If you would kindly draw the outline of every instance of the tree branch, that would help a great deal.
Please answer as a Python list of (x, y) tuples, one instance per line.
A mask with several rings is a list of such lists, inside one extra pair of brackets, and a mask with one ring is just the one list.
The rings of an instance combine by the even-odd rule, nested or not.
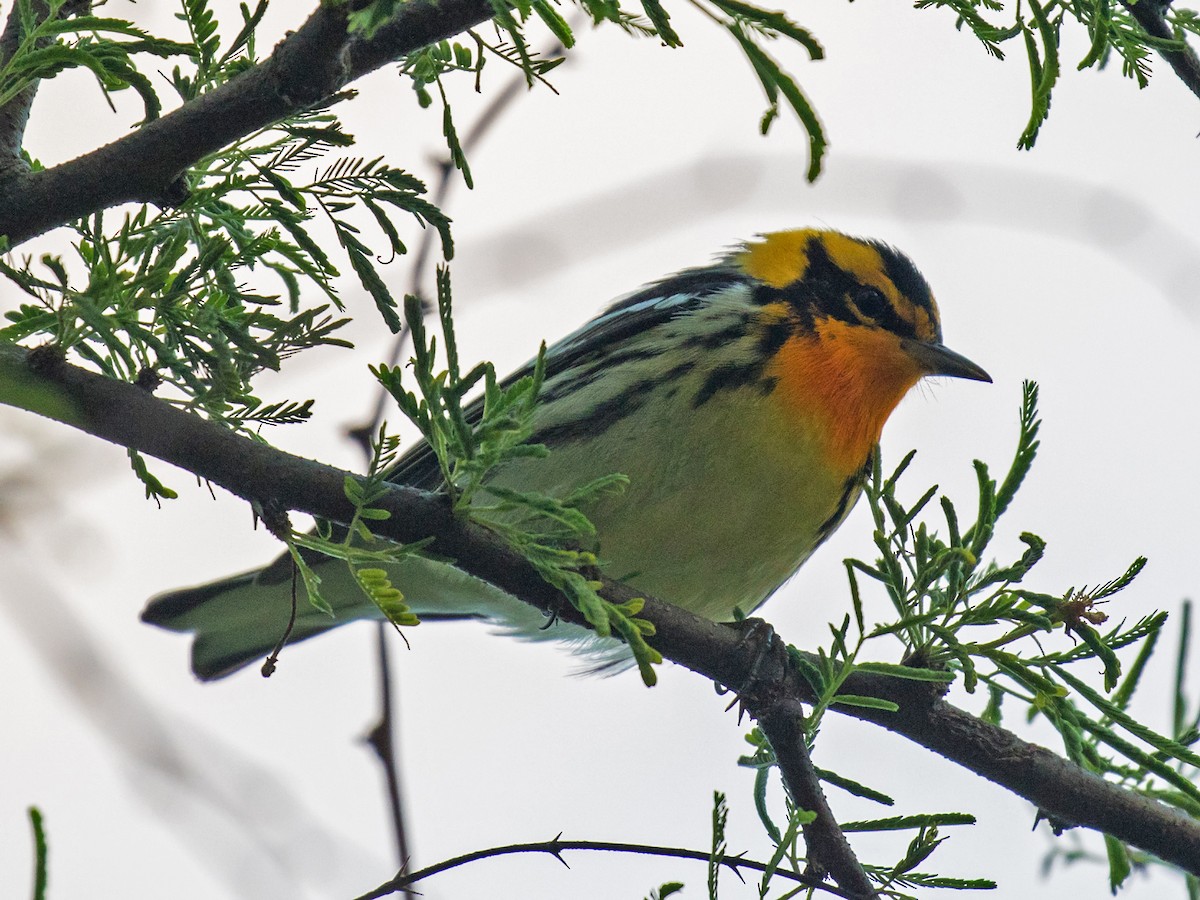
[(0, 186), (0, 231), (12, 247), (68, 222), (126, 202), (178, 203), (182, 198), (178, 180), (187, 168), (209, 155), (289, 115), (297, 113), (330, 96), (355, 79), (435, 41), (445, 39), (488, 20), (494, 12), (489, 0), (413, 0), (400, 6), (397, 16), (369, 40), (348, 33), (345, 4), (322, 4), (301, 27), (279, 43), (270, 57), (236, 78), (118, 140), (78, 158), (40, 172), (18, 175)]
[[(381, 621), (376, 626), (376, 653), (380, 690), (379, 704), (380, 708), (379, 719), (367, 734), (365, 741), (373, 750), (383, 770), (398, 860), (402, 870), (409, 866), (410, 854), (400, 779), (394, 731), (395, 719), (395, 705), (393, 700), (387, 639), (389, 628), (388, 623)], [(404, 893), (407, 900), (411, 900), (415, 895), (405, 888)]]
[[(37, 412), (122, 446), (131, 447), (183, 468), (240, 496), (338, 521), (348, 521), (354, 510), (343, 491), (344, 471), (274, 449), (174, 407), (134, 385), (100, 376), (69, 364), (49, 350), (31, 351), (0, 343), (0, 402)], [(946, 757), (1030, 801), (1061, 826), (1081, 826), (1107, 833), (1200, 876), (1200, 825), (1170, 807), (1110, 783), (1055, 754), (950, 705), (924, 683), (866, 673), (854, 673), (843, 684), (844, 693), (880, 698), (898, 705), (897, 712), (834, 704), (835, 711), (880, 725)], [(657, 628), (651, 643), (666, 657), (739, 693), (751, 713), (767, 718), (797, 702), (814, 700), (809, 686), (782, 654), (765, 655), (738, 630), (700, 617), (606, 579), (600, 593), (614, 603), (644, 598), (643, 616)], [(496, 534), (455, 516), (442, 498), (399, 485), (373, 505), (387, 510), (392, 518), (372, 523), (380, 535), (405, 543), (433, 536), (429, 551), (456, 560), (459, 567), (564, 620), (582, 624), (582, 617)]]
[[(547, 853), (565, 863), (562, 853), (572, 850), (628, 853), (707, 862), (712, 858), (710, 852), (649, 845), (599, 841), (568, 841), (557, 838), (552, 841), (506, 845), (472, 852), (440, 862), (413, 873), (402, 872), (379, 887), (359, 896), (354, 900), (377, 900), (449, 870), (481, 860), (514, 854)], [(719, 865), (732, 871), (740, 877), (742, 870), (764, 873), (771, 872), (773, 877), (800, 884), (833, 896), (856, 900), (855, 896), (830, 886), (806, 875), (745, 858), (725, 856), (719, 860)]]
[[(367, 40), (347, 31), (347, 4), (322, 4), (300, 28), (281, 41), (269, 58), (231, 81), (118, 140), (78, 158), (40, 172), (28, 173), (13, 164), (36, 88), (32, 86), (0, 111), (0, 235), (7, 237), (10, 248), (71, 221), (129, 201), (176, 205), (185, 196), (179, 179), (189, 167), (241, 138), (329, 97), (353, 81), (428, 44), (456, 35), (493, 17), (490, 0), (413, 0), (400, 6), (395, 18)], [(1154, 0), (1121, 0), (1149, 36), (1174, 42), (1179, 40)], [(1190, 91), (1200, 97), (1200, 60), (1185, 41), (1181, 49), (1157, 49)], [(17, 32), (15, 7), (0, 42), (0, 60), (10, 54)], [(82, 0), (65, 8), (70, 14), (87, 5)]]
[(1182, 48), (1177, 50), (1160, 47), (1156, 48), (1160, 56), (1171, 66), (1175, 73), (1189, 90), (1200, 98), (1200, 60), (1187, 42), (1174, 32), (1163, 15), (1163, 11), (1170, 2), (1163, 3), (1158, 0), (1122, 0), (1122, 4), (1148, 35), (1155, 38), (1176, 43), (1182, 43)]
[[(842, 693), (876, 698), (897, 704), (898, 712), (833, 704), (831, 710), (885, 727), (1030, 801), (1060, 827), (1085, 827), (1111, 835), (1194, 874), (1200, 874), (1200, 824), (1171, 807), (1112, 784), (1043, 747), (1026, 742), (1004, 728), (990, 724), (946, 702), (926, 683), (867, 673), (854, 673), (843, 682)], [(750, 691), (774, 697), (812, 701), (812, 690), (793, 666), (778, 661), (769, 666), (730, 629), (695, 617), (665, 602), (643, 612), (659, 629), (652, 643), (666, 657), (740, 692), (746, 687), (746, 673), (753, 671), (756, 683)], [(818, 657), (805, 653), (817, 665)]]
[(809, 874), (819, 878), (828, 873), (840, 887), (850, 892), (856, 897), (869, 899), (878, 896), (874, 886), (860, 864), (827, 801), (807, 747), (803, 711), (799, 698), (787, 695), (774, 701), (764, 709), (756, 710), (748, 700), (747, 708), (757, 721), (771, 745), (785, 785), (794, 803), (800, 808), (816, 814), (814, 821), (802, 826), (809, 862)]
[[(21, 154), (26, 129), (30, 113), (39, 86), (37, 82), (29, 85), (0, 108), (0, 183), (15, 176), (28, 173), (29, 169)], [(0, 36), (0, 68), (8, 63), (27, 36), (22, 26), (23, 17), (20, 3), (14, 2), (3, 32)], [(74, 0), (59, 9), (59, 14), (63, 17), (84, 14), (90, 6), (87, 0)], [(40, 0), (33, 5), (33, 14), (38, 21), (43, 21), (51, 14), (45, 0)]]

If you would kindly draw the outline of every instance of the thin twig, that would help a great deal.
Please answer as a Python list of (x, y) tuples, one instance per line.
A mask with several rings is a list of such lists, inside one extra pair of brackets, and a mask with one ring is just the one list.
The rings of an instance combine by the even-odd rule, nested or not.
[(291, 570), (290, 610), (288, 619), (283, 633), (263, 662), (260, 670), (263, 677), (268, 678), (274, 674), (278, 663), (280, 653), (287, 644), (296, 623), (298, 611), (297, 599), (298, 587), (298, 567), (293, 559)]
[[(368, 734), (367, 742), (373, 749), (384, 771), (398, 859), (403, 867), (412, 859), (397, 761), (396, 716), (391, 685), (386, 622), (377, 624), (376, 654), (380, 680), (380, 708), (378, 721)], [(526, 87), (524, 75), (513, 76), (509, 83), (487, 106), (461, 142), (464, 153), (472, 153)], [(422, 299), (422, 310), (427, 307), (422, 288), (433, 251), (435, 232), (427, 228), (422, 235), (413, 264), (409, 292)], [(371, 441), (383, 419), (389, 394), (380, 385), (369, 420), (366, 424), (347, 430), (347, 434), (369, 455), (371, 451)], [(444, 208), (452, 186), (457, 182), (454, 167), (448, 159), (439, 163), (439, 174), (433, 202), (440, 210)], [(410, 334), (405, 324), (396, 336), (388, 360), (390, 366), (397, 366)], [(554, 56), (565, 52), (565, 48), (557, 42), (545, 51), (545, 55)], [(406, 897), (416, 897), (406, 886), (404, 892)]]
[[(406, 868), (411, 857), (396, 750), (394, 739), (395, 707), (391, 682), (389, 649), (387, 639), (388, 623), (380, 622), (376, 630), (376, 654), (380, 691), (380, 718), (368, 734), (366, 741), (376, 754), (384, 771), (398, 860), (401, 867)], [(405, 885), (403, 891), (406, 898), (413, 898), (418, 895)]]
[[(649, 845), (614, 842), (588, 841), (565, 841), (557, 838), (548, 842), (535, 842), (507, 845), (476, 851), (446, 860), (411, 874), (402, 873), (377, 888), (358, 897), (354, 900), (377, 900), (420, 881), (457, 867), (484, 859), (523, 853), (546, 853), (554, 856), (566, 865), (560, 854), (568, 850), (584, 850), (632, 853), (709, 862), (711, 852)], [(774, 876), (849, 900), (859, 900), (854, 894), (841, 890), (803, 873), (797, 873), (781, 867), (772, 870)], [(758, 872), (767, 872), (770, 864), (734, 857), (723, 857), (719, 863), (740, 876), (740, 869)]]

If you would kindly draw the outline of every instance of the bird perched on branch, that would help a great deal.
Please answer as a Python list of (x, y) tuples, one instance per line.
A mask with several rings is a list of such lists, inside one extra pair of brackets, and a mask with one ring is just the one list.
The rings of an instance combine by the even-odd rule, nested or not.
[[(767, 234), (728, 253), (713, 265), (686, 270), (628, 295), (546, 352), (544, 382), (529, 441), (549, 447), (547, 457), (506, 462), (485, 483), (516, 490), (555, 493), (616, 471), (629, 477), (627, 490), (598, 498), (584, 510), (596, 528), (595, 550), (606, 574), (705, 617), (724, 622), (757, 609), (843, 521), (858, 498), (883, 426), (901, 398), (925, 375), (991, 381), (985, 370), (944, 346), (937, 308), (928, 284), (908, 257), (884, 244), (825, 230), (804, 229)], [(143, 612), (143, 620), (176, 631), (193, 632), (192, 667), (201, 679), (219, 678), (267, 654), (285, 628), (291, 611), (291, 561), (287, 555), (267, 568), (154, 598)], [(540, 611), (444, 562), (414, 556), (392, 567), (388, 576), (419, 616), (485, 618), (527, 637), (588, 640), (585, 630), (560, 623), (548, 629)], [(341, 560), (319, 562), (323, 594), (335, 609), (334, 618), (301, 601), (293, 637), (305, 638), (352, 620), (381, 616)], [(388, 480), (430, 490), (439, 490), (443, 474), (429, 445), (421, 443), (400, 459)]]

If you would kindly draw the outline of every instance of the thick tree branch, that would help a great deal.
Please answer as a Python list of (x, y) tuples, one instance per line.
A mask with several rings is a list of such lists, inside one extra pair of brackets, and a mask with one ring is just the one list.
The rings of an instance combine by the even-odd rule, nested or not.
[[(123, 446), (132, 447), (208, 479), (243, 498), (266, 501), (336, 521), (346, 521), (354, 512), (342, 489), (346, 472), (274, 449), (175, 408), (134, 385), (109, 379), (64, 362), (49, 353), (0, 344), (0, 402), (37, 412)], [(1172, 808), (1116, 786), (1049, 751), (948, 704), (924, 683), (858, 672), (845, 680), (843, 692), (888, 700), (900, 707), (896, 713), (854, 706), (833, 709), (899, 733), (1029, 800), (1061, 826), (1083, 826), (1110, 834), (1200, 876), (1200, 825)], [(646, 598), (642, 615), (656, 626), (653, 645), (666, 657), (739, 693), (749, 711), (762, 720), (796, 715), (797, 701), (812, 701), (811, 690), (782, 654), (765, 654), (739, 630), (704, 619), (655, 598)], [(455, 559), (463, 569), (564, 620), (580, 623), (581, 618), (533, 567), (493, 533), (454, 516), (441, 498), (398, 485), (375, 505), (390, 511), (391, 519), (373, 523), (380, 534), (405, 543), (433, 535), (431, 551)], [(640, 595), (622, 584), (605, 581), (600, 593), (618, 604)]]
[(1157, 48), (1159, 54), (1171, 66), (1175, 73), (1189, 90), (1200, 98), (1200, 60), (1187, 42), (1175, 33), (1163, 15), (1163, 11), (1169, 4), (1169, 0), (1165, 3), (1158, 0), (1122, 0), (1122, 4), (1148, 35), (1163, 40), (1182, 43), (1182, 47), (1178, 49)]
[(402, 5), (394, 20), (368, 40), (348, 34), (345, 4), (322, 4), (301, 27), (278, 44), (270, 58), (235, 79), (118, 140), (74, 160), (40, 172), (22, 174), (0, 185), (0, 235), (7, 236), (10, 247), (71, 221), (126, 202), (172, 203), (181, 200), (178, 178), (196, 162), (262, 128), (327, 98), (355, 79), (428, 44), (456, 35), (489, 19), (494, 9), (487, 0), (413, 0)]

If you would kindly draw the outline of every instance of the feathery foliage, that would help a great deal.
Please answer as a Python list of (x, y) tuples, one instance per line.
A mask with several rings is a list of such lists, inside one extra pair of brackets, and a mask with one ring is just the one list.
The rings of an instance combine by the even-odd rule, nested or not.
[(1030, 72), (1031, 113), (1016, 145), (1021, 149), (1033, 149), (1040, 129), (1049, 115), (1052, 93), (1060, 78), (1060, 50), (1065, 32), (1082, 29), (1089, 49), (1076, 65), (1077, 70), (1106, 68), (1115, 57), (1120, 61), (1122, 74), (1146, 88), (1151, 73), (1150, 58), (1154, 50), (1183, 50), (1185, 34), (1200, 34), (1196, 11), (1184, 8), (1174, 9), (1167, 3), (1155, 5), (1177, 38), (1169, 41), (1148, 34), (1120, 0), (1055, 0), (1006, 3), (1002, 0), (915, 0), (917, 9), (946, 8), (955, 15), (955, 28), (969, 30), (995, 60), (1005, 59), (1003, 44), (1020, 36)]
[[(852, 672), (867, 672), (961, 687), (969, 694), (986, 689), (983, 719), (997, 724), (1014, 705), (1022, 719), (1042, 718), (1059, 733), (1066, 757), (1086, 770), (1195, 816), (1200, 810), (1200, 790), (1195, 783), (1200, 757), (1193, 747), (1200, 738), (1200, 713), (1192, 714), (1184, 693), (1190, 610), (1185, 615), (1177, 668), (1174, 726), (1170, 734), (1160, 734), (1131, 714), (1130, 705), (1163, 629), (1165, 612), (1108, 625), (1109, 614), (1102, 609), (1132, 583), (1147, 561), (1138, 557), (1120, 575), (1095, 585), (1046, 593), (1023, 586), (1047, 548), (1044, 541), (1028, 531), (1018, 536), (1025, 549), (1008, 563), (985, 561), (999, 521), (1031, 469), (1038, 447), (1037, 385), (1025, 383), (1016, 450), (1005, 477), (997, 485), (985, 463), (974, 462), (978, 494), (974, 522), (964, 528), (955, 504), (932, 486), (909, 504), (900, 499), (900, 480), (913, 458), (910, 452), (887, 478), (877, 457), (865, 491), (875, 523), (876, 561), (846, 560), (852, 611), (830, 629), (832, 642), (817, 651), (816, 664), (794, 650), (792, 660), (817, 697), (805, 726), (811, 742), (816, 740), (825, 711), (837, 704), (895, 711), (894, 704), (871, 697), (847, 696), (840, 688)], [(989, 883), (925, 878), (911, 871), (939, 845), (938, 826), (970, 824), (971, 817), (957, 813), (939, 816), (906, 816), (842, 825), (843, 831), (919, 829), (901, 860), (889, 867), (868, 867), (869, 874), (888, 892), (912, 887), (987, 888)], [(757, 729), (747, 737), (755, 751), (740, 762), (755, 770), (754, 802), (766, 834), (778, 844), (783, 832), (768, 812), (768, 786), (775, 755)], [(1115, 890), (1137, 866), (1149, 865), (1147, 855), (1106, 835), (1106, 864)], [(821, 780), (850, 794), (890, 806), (893, 800), (877, 786), (866, 786), (843, 774), (818, 769)], [(884, 620), (868, 626), (868, 601), (860, 581), (864, 578), (880, 587), (891, 610)], [(877, 656), (888, 643), (895, 645), (897, 662), (861, 661), (870, 647)], [(1056, 849), (1051, 856), (1061, 862), (1085, 859), (1090, 854)], [(1100, 688), (1088, 682), (1098, 663), (1102, 675)], [(940, 514), (938, 526), (926, 519)]]

